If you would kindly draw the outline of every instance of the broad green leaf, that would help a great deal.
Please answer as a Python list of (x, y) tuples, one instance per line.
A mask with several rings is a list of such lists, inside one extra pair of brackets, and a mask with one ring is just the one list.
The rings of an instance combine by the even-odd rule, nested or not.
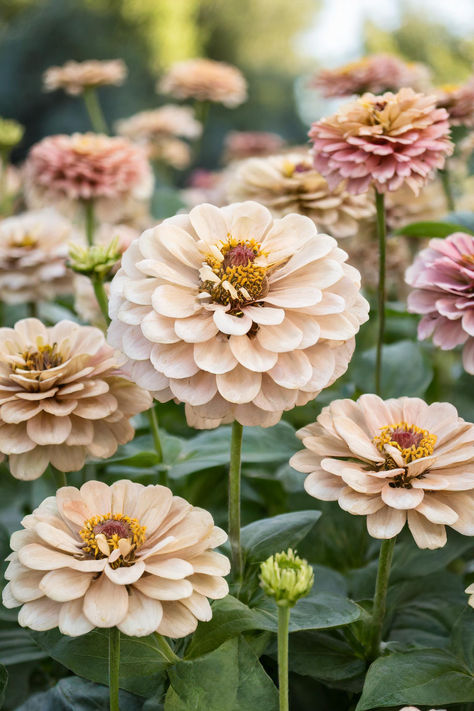
[[(78, 675), (95, 682), (108, 684), (108, 631), (96, 629), (86, 635), (74, 638), (62, 636), (58, 629), (42, 633), (32, 633), (36, 643), (53, 658)], [(134, 638), (121, 635), (120, 662), (120, 687), (138, 695), (147, 696), (151, 695), (163, 680), (166, 666), (154, 636)]]
[(313, 528), (321, 516), (321, 512), (316, 510), (305, 510), (280, 515), (256, 521), (242, 528), (241, 535), (241, 541), (244, 557), (247, 562), (260, 562), (275, 553), (298, 545)]
[(182, 661), (169, 669), (170, 685), (165, 702), (165, 711), (247, 711), (255, 709), (270, 711), (278, 711), (278, 693), (273, 683), (264, 670), (253, 651), (245, 641), (241, 638), (229, 640), (211, 653), (194, 660)]
[(471, 702), (474, 698), (474, 681), (473, 670), (467, 668), (461, 660), (446, 650), (434, 649), (422, 649), (403, 653), (394, 653), (376, 660), (369, 668), (361, 697), (355, 711), (367, 711), (375, 708), (391, 706), (422, 705), (439, 708), (439, 705)]
[(41, 659), (47, 657), (46, 652), (39, 647), (32, 639), (30, 633), (26, 630), (10, 623), (8, 623), (8, 627), (3, 627), (7, 623), (2, 623), (2, 629), (0, 629), (0, 664), (4, 664), (9, 665)]
[(434, 550), (419, 549), (411, 539), (397, 544), (395, 548), (392, 567), (390, 576), (391, 582), (395, 582), (412, 578), (419, 578), (421, 570), (424, 576), (443, 569), (457, 558), (474, 550), (474, 544), (472, 538), (458, 534), (453, 531), (449, 531), (447, 544), (442, 548)]
[[(109, 711), (109, 691), (108, 687), (96, 684), (77, 677), (67, 677), (59, 681), (56, 686), (49, 690), (34, 695), (19, 707), (15, 711)], [(121, 690), (119, 696), (120, 708), (129, 711), (140, 711), (143, 707), (143, 700)]]
[(456, 232), (463, 232), (474, 235), (474, 232), (465, 225), (446, 222), (435, 222), (426, 221), (422, 222), (417, 222), (409, 224), (395, 231), (395, 235), (403, 235), (413, 237), (422, 237), (420, 238), (435, 237), (444, 238)]
[(3, 665), (0, 665), (0, 708), (2, 707), (5, 699), (5, 692), (8, 681), (8, 673), (6, 669)]

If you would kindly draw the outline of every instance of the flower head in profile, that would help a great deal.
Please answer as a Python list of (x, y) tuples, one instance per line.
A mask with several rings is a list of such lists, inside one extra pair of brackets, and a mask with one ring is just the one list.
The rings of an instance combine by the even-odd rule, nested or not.
[(436, 92), (438, 106), (444, 108), (448, 112), (451, 125), (456, 126), (464, 126), (470, 128), (474, 128), (474, 75), (465, 84), (459, 85), (448, 85), (440, 87)]
[(198, 139), (202, 132), (202, 125), (195, 117), (191, 107), (168, 104), (155, 109), (140, 112), (117, 122), (116, 127), (119, 134), (135, 142), (142, 143), (151, 142), (169, 136), (176, 136), (191, 139)]
[(71, 273), (67, 267), (68, 242), (74, 237), (75, 232), (71, 222), (52, 209), (26, 212), (7, 218), (0, 222), (0, 299), (7, 303), (32, 302), (51, 299), (60, 294), (72, 293)]
[(337, 114), (314, 123), (309, 133), (314, 146), (313, 152), (315, 168), (326, 178), (331, 190), (345, 179), (348, 192), (359, 193), (367, 191), (371, 184), (380, 192), (397, 190), (405, 183), (417, 194), (437, 168), (443, 168), (446, 157), (453, 152), (453, 145), (449, 138), (449, 124), (447, 111), (436, 107), (436, 97), (419, 94), (408, 88), (402, 88), (397, 94), (389, 92), (382, 95), (365, 94), (357, 100), (342, 107)]
[(194, 99), (198, 101), (208, 101), (216, 103), (220, 103), (229, 108), (235, 108), (244, 102), (247, 97), (247, 82), (238, 68), (226, 63), (204, 58), (196, 58), (174, 63), (158, 84), (157, 90), (164, 94), (169, 94), (179, 99)]
[(22, 520), (24, 528), (12, 535), (10, 562), (5, 575), (9, 582), (3, 592), (3, 602), (8, 609), (21, 606), (18, 619), (20, 626), (42, 631), (58, 627), (63, 635), (78, 636), (97, 628), (117, 627), (128, 636), (145, 636), (156, 632), (174, 638), (184, 637), (194, 631), (199, 620), (211, 620), (212, 614), (208, 599), (224, 598), (229, 589), (223, 576), (229, 573), (229, 559), (212, 549), (227, 540), (225, 532), (215, 526), (212, 517), (207, 511), (193, 506), (163, 486), (148, 486), (122, 479), (110, 486), (98, 481), (89, 481), (79, 489), (65, 486)]
[(224, 147), (224, 162), (230, 162), (236, 160), (242, 160), (252, 157), (260, 157), (275, 154), (281, 152), (285, 144), (284, 140), (279, 134), (263, 131), (231, 131), (225, 136)]
[(418, 328), (418, 339), (424, 339), (432, 336), (434, 344), (444, 350), (449, 350), (463, 344), (463, 364), (466, 371), (474, 375), (474, 236), (463, 233), (455, 233), (444, 239), (432, 239), (427, 248), (420, 251), (413, 264), (406, 271), (406, 282), (415, 289), (408, 297), (408, 311), (423, 315)]
[(51, 205), (71, 216), (77, 211), (80, 202), (93, 200), (99, 221), (118, 222), (134, 215), (151, 197), (153, 186), (153, 176), (144, 149), (121, 137), (111, 137), (95, 133), (77, 134), (48, 136), (32, 147), (25, 164), (25, 195), (28, 206), (34, 209)]
[(334, 69), (325, 69), (320, 71), (312, 81), (312, 86), (321, 90), (325, 97), (342, 97), (369, 92), (375, 94), (398, 90), (405, 87), (423, 91), (429, 85), (429, 71), (426, 65), (419, 63), (407, 63), (394, 55), (386, 54), (374, 54)]
[(186, 403), (188, 423), (199, 428), (211, 428), (237, 419), (243, 425), (270, 426), (279, 421), (282, 412), (309, 401), (346, 371), (354, 346), (354, 336), (368, 316), (368, 304), (359, 292), (360, 274), (346, 263), (346, 256), (332, 237), (318, 234), (312, 220), (297, 214), (274, 220), (267, 209), (255, 202), (243, 202), (220, 208), (204, 203), (185, 215), (178, 215), (143, 233), (122, 256), (122, 266), (111, 285), (109, 342), (129, 356), (129, 375), (163, 402), (173, 398)]
[(87, 457), (108, 458), (114, 454), (119, 444), (123, 444), (133, 439), (134, 431), (129, 418), (151, 406), (151, 396), (123, 375), (120, 369), (123, 359), (105, 341), (103, 333), (98, 329), (63, 320), (49, 329), (35, 318), (18, 321), (14, 328), (0, 328), (0, 452), (9, 456), (10, 469), (13, 476), (20, 479), (34, 479), (40, 476), (49, 464), (64, 472), (80, 470)]
[(293, 212), (305, 215), (312, 219), (320, 231), (326, 231), (338, 239), (354, 235), (358, 232), (361, 222), (373, 217), (375, 212), (373, 202), (367, 194), (353, 195), (346, 191), (342, 183), (330, 191), (326, 179), (314, 169), (311, 156), (307, 154), (291, 153), (261, 158), (251, 158), (238, 164), (229, 179), (227, 191), (230, 200), (254, 199), (267, 207), (277, 218)]
[(125, 63), (120, 59), (113, 60), (88, 60), (81, 62), (70, 60), (62, 66), (54, 66), (45, 71), (43, 78), (45, 91), (51, 91), (62, 89), (69, 95), (79, 95), (88, 89), (94, 89), (100, 86), (109, 85), (121, 86), (126, 78), (127, 70)]
[(439, 548), (446, 544), (446, 525), (465, 535), (474, 535), (474, 425), (459, 417), (455, 407), (447, 403), (426, 404), (422, 399), (406, 397), (384, 401), (377, 396), (366, 394), (356, 400), (340, 400), (323, 409), (316, 422), (297, 432), (305, 448), (293, 456), (289, 463), (297, 470), (308, 474), (304, 488), (313, 497), (327, 501), (338, 501), (341, 508), (353, 514), (366, 516), (368, 533), (375, 538), (388, 539), (398, 535), (406, 522), (419, 548)]
[(276, 553), (265, 560), (260, 567), (260, 584), (266, 595), (273, 597), (278, 605), (286, 605), (293, 606), (301, 598), (309, 594), (314, 582), (314, 571), (307, 561), (301, 558), (290, 548), (287, 552)]

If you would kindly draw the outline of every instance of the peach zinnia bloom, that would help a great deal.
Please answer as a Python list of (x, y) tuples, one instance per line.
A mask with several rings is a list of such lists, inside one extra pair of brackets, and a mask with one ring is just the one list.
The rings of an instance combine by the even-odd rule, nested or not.
[(16, 303), (49, 300), (60, 294), (72, 293), (72, 274), (67, 268), (68, 243), (74, 236), (74, 230), (71, 223), (51, 208), (37, 211), (25, 212), (8, 218), (0, 222), (0, 299), (7, 303)]
[(470, 128), (474, 128), (474, 75), (465, 84), (452, 86), (448, 85), (440, 87), (436, 92), (438, 106), (446, 109), (449, 115), (450, 123), (454, 126), (464, 126)]
[(270, 426), (278, 422), (283, 411), (308, 402), (346, 371), (354, 346), (354, 336), (368, 316), (368, 304), (359, 292), (360, 274), (345, 263), (347, 256), (332, 237), (318, 234), (313, 222), (304, 216), (293, 214), (274, 221), (268, 209), (254, 202), (243, 202), (220, 208), (204, 203), (185, 215), (178, 215), (143, 233), (122, 256), (122, 268), (113, 279), (111, 289), (109, 342), (128, 355), (130, 376), (163, 403), (173, 398), (186, 403), (188, 423), (199, 428), (212, 428), (235, 419), (244, 425)]
[(429, 71), (425, 64), (417, 63), (407, 63), (394, 55), (384, 54), (371, 55), (334, 69), (322, 69), (312, 82), (313, 87), (320, 89), (325, 97), (342, 97), (369, 92), (379, 94), (388, 91), (396, 91), (404, 87), (420, 90), (426, 89), (429, 81)]
[(70, 216), (74, 215), (79, 206), (79, 202), (93, 200), (99, 221), (118, 222), (134, 216), (140, 207), (147, 204), (153, 189), (152, 171), (143, 148), (121, 137), (111, 137), (93, 133), (77, 134), (48, 136), (32, 147), (25, 164), (25, 196), (28, 206), (34, 209), (51, 205)]
[(202, 125), (195, 119), (193, 109), (188, 106), (180, 106), (169, 104), (152, 110), (143, 111), (124, 119), (119, 120), (116, 125), (117, 132), (135, 142), (146, 142), (155, 140), (165, 136), (178, 136), (190, 139), (198, 139), (202, 132)]
[(395, 94), (389, 92), (378, 96), (369, 93), (343, 107), (335, 115), (314, 123), (309, 133), (314, 145), (314, 167), (325, 176), (331, 189), (345, 179), (348, 192), (359, 193), (367, 191), (372, 183), (378, 192), (394, 191), (405, 183), (417, 194), (437, 168), (443, 168), (446, 157), (453, 152), (453, 145), (449, 139), (449, 126), (448, 115), (445, 109), (436, 108), (436, 97), (419, 94), (408, 88), (404, 88)]
[(238, 68), (226, 63), (203, 58), (196, 58), (174, 63), (158, 84), (157, 91), (168, 94), (180, 99), (194, 99), (200, 101), (208, 101), (222, 104), (229, 108), (235, 108), (244, 102), (247, 97), (247, 85), (244, 77)]
[(337, 239), (354, 235), (358, 232), (361, 222), (374, 216), (375, 212), (373, 202), (367, 194), (353, 195), (347, 192), (342, 183), (333, 190), (329, 189), (326, 179), (314, 169), (311, 156), (290, 153), (263, 158), (251, 158), (237, 165), (229, 180), (228, 195), (230, 201), (253, 199), (268, 207), (274, 216), (280, 217), (293, 212), (305, 215), (312, 219), (319, 230), (330, 233)]
[(54, 497), (50, 497), (22, 521), (24, 529), (12, 534), (10, 562), (5, 575), (9, 582), (3, 591), (3, 602), (7, 608), (22, 606), (18, 618), (20, 626), (42, 631), (57, 627), (64, 635), (79, 636), (96, 628), (117, 627), (128, 636), (145, 636), (156, 632), (174, 638), (184, 637), (194, 631), (199, 620), (211, 620), (212, 611), (207, 598), (215, 599), (225, 597), (229, 589), (223, 576), (229, 573), (230, 566), (227, 558), (211, 549), (225, 542), (227, 537), (224, 531), (216, 527), (209, 513), (172, 494), (171, 489), (156, 485), (145, 486), (124, 479), (109, 486), (99, 481), (89, 481), (80, 488), (62, 487)]
[(439, 548), (446, 544), (445, 524), (465, 535), (474, 535), (474, 426), (460, 418), (455, 407), (447, 403), (427, 404), (419, 398), (403, 398), (384, 401), (376, 395), (367, 394), (354, 401), (346, 399), (333, 402), (321, 412), (315, 423), (303, 428), (297, 433), (305, 448), (293, 456), (289, 463), (296, 469), (309, 474), (305, 481), (305, 489), (311, 496), (327, 501), (338, 501), (341, 508), (353, 514), (366, 516), (369, 535), (382, 540), (397, 536), (407, 522), (416, 543), (420, 548)]
[(44, 472), (49, 463), (63, 472), (80, 470), (87, 457), (108, 458), (114, 454), (119, 444), (124, 444), (133, 438), (134, 430), (128, 419), (134, 415), (149, 408), (152, 401), (150, 395), (125, 377), (119, 368), (124, 359), (105, 343), (104, 334), (98, 329), (65, 320), (48, 329), (39, 320), (31, 318), (18, 321), (14, 328), (0, 328), (0, 452), (9, 455), (10, 470), (13, 476), (20, 479), (35, 479)]
[(122, 85), (127, 75), (127, 67), (121, 59), (104, 61), (98, 60), (89, 60), (81, 62), (69, 61), (62, 66), (52, 66), (43, 75), (45, 91), (53, 91), (60, 88), (70, 95), (77, 95), (82, 94), (84, 90), (96, 88), (105, 85)]

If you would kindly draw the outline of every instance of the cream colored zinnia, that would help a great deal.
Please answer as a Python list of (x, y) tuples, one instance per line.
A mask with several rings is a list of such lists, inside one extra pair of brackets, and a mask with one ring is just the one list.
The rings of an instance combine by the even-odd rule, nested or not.
[(130, 417), (149, 408), (152, 402), (150, 395), (125, 377), (120, 368), (123, 358), (105, 343), (104, 334), (98, 329), (63, 320), (49, 329), (38, 320), (33, 318), (19, 321), (14, 328), (0, 328), (0, 452), (9, 456), (10, 471), (15, 478), (31, 480), (39, 477), (50, 463), (62, 472), (81, 470), (87, 457), (108, 458), (114, 454), (119, 444), (124, 444), (133, 438), (134, 430), (129, 421)]
[(247, 97), (247, 82), (238, 68), (226, 63), (204, 58), (194, 58), (173, 64), (158, 84), (157, 91), (168, 94), (180, 99), (194, 99), (200, 101), (208, 101), (222, 104), (229, 108), (235, 108), (244, 102)]
[(387, 540), (397, 535), (407, 523), (418, 547), (436, 549), (446, 544), (446, 525), (465, 535), (474, 535), (474, 425), (459, 417), (455, 407), (447, 403), (427, 404), (419, 398), (403, 398), (384, 401), (376, 395), (365, 394), (356, 401), (340, 400), (323, 409), (315, 423), (303, 428), (297, 433), (305, 448), (293, 456), (290, 463), (296, 470), (310, 474), (305, 481), (305, 489), (313, 497), (327, 501), (337, 501), (342, 508), (352, 514), (367, 516), (367, 526), (370, 536)]
[(305, 215), (311, 218), (319, 229), (330, 233), (337, 238), (347, 237), (357, 233), (362, 221), (372, 217), (375, 212), (373, 201), (367, 194), (354, 195), (347, 192), (342, 183), (330, 191), (326, 179), (314, 169), (312, 158), (309, 154), (288, 153), (274, 156), (259, 158), (251, 158), (238, 164), (229, 179), (228, 197), (231, 201), (254, 199), (268, 207), (275, 216), (280, 217), (293, 212)]
[(214, 525), (213, 518), (207, 511), (193, 506), (163, 486), (146, 486), (123, 479), (110, 486), (98, 481), (89, 481), (80, 488), (66, 487), (59, 489), (55, 497), (50, 497), (22, 521), (24, 529), (12, 534), (10, 562), (5, 575), (9, 582), (3, 592), (3, 604), (10, 609), (21, 605), (18, 620), (21, 626), (40, 631), (58, 627), (64, 635), (79, 636), (96, 628), (118, 627), (127, 636), (144, 636), (156, 632), (176, 639), (194, 631), (199, 620), (211, 620), (212, 614), (208, 599), (223, 598), (229, 590), (223, 576), (229, 573), (229, 560), (211, 549), (227, 540), (225, 532)]
[(127, 75), (127, 69), (125, 63), (120, 59), (114, 60), (88, 60), (81, 62), (72, 60), (67, 62), (62, 66), (54, 66), (47, 69), (43, 77), (45, 91), (53, 91), (60, 88), (70, 95), (78, 95), (89, 89), (93, 89), (105, 85), (122, 85)]
[(354, 346), (354, 336), (367, 318), (368, 304), (359, 292), (360, 274), (344, 262), (347, 256), (332, 237), (318, 234), (311, 219), (294, 214), (275, 220), (266, 208), (252, 201), (220, 208), (204, 203), (185, 215), (178, 215), (143, 233), (122, 256), (122, 266), (111, 285), (109, 342), (128, 355), (130, 376), (162, 402), (173, 398), (186, 403), (188, 423), (199, 428), (212, 428), (235, 419), (244, 425), (273, 426), (284, 411), (309, 401), (346, 371)]
[(72, 293), (72, 274), (66, 266), (68, 243), (76, 234), (71, 223), (52, 209), (43, 210), (26, 212), (8, 218), (0, 222), (0, 300), (9, 303), (33, 302), (51, 299), (60, 294)]

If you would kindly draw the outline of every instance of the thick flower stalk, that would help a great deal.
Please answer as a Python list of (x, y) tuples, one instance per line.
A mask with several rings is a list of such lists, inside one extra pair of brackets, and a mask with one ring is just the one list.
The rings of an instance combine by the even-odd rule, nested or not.
[(225, 63), (203, 58), (196, 58), (174, 63), (157, 85), (157, 90), (164, 94), (169, 94), (178, 99), (194, 99), (200, 102), (207, 102), (220, 103), (229, 108), (235, 108), (244, 102), (247, 97), (247, 84), (245, 78), (237, 67)]
[(110, 458), (120, 445), (133, 439), (134, 431), (129, 419), (134, 415), (149, 408), (152, 402), (150, 395), (128, 379), (120, 369), (124, 358), (106, 344), (103, 333), (98, 329), (64, 320), (49, 329), (36, 319), (25, 319), (16, 323), (15, 328), (0, 328), (0, 453), (8, 455), (11, 473), (15, 478), (31, 480), (40, 477), (50, 463), (61, 472), (81, 470), (87, 457)]
[(347, 192), (342, 183), (331, 191), (328, 186), (326, 179), (313, 168), (311, 155), (307, 154), (290, 153), (262, 158), (251, 158), (237, 165), (230, 177), (227, 188), (228, 196), (231, 201), (253, 199), (266, 206), (275, 217), (282, 217), (287, 214), (296, 213), (305, 215), (312, 219), (319, 230), (330, 233), (337, 239), (355, 235), (359, 230), (363, 222), (374, 217), (375, 213), (373, 202), (368, 194), (354, 195)]
[(413, 264), (406, 271), (406, 282), (415, 289), (408, 295), (408, 311), (424, 315), (418, 326), (418, 339), (425, 339), (432, 336), (434, 344), (444, 350), (449, 350), (463, 344), (463, 364), (466, 371), (474, 375), (474, 236), (463, 233), (455, 233), (444, 239), (432, 239), (427, 248), (420, 251)]
[(346, 371), (360, 324), (367, 320), (368, 304), (359, 292), (360, 274), (345, 263), (346, 255), (331, 237), (318, 234), (312, 221), (298, 214), (275, 220), (267, 209), (252, 201), (219, 208), (206, 204), (196, 207), (188, 214), (170, 218), (140, 236), (122, 256), (122, 266), (111, 285), (109, 342), (128, 355), (130, 376), (162, 402), (174, 399), (186, 403), (187, 422), (199, 428), (213, 428), (224, 422), (238, 421), (242, 425), (270, 426), (278, 422), (283, 411), (308, 402)]
[(403, 398), (384, 401), (375, 395), (363, 395), (356, 401), (340, 400), (323, 409), (316, 422), (297, 432), (305, 448), (293, 456), (289, 463), (297, 470), (308, 474), (304, 487), (310, 495), (326, 501), (337, 501), (342, 508), (352, 514), (366, 516), (368, 533), (375, 538), (391, 539), (401, 531), (406, 521), (418, 547), (432, 549), (444, 546), (446, 542), (446, 525), (465, 535), (474, 535), (474, 425), (459, 417), (455, 408), (449, 403), (428, 404), (417, 398)]
[(223, 577), (229, 573), (229, 560), (212, 549), (226, 541), (226, 533), (214, 525), (213, 518), (207, 511), (193, 506), (163, 486), (146, 486), (122, 479), (110, 486), (98, 481), (89, 481), (80, 488), (63, 487), (22, 520), (24, 528), (12, 535), (10, 562), (5, 575), (9, 582), (4, 590), (3, 601), (7, 608), (21, 607), (18, 619), (20, 626), (42, 631), (58, 627), (62, 634), (75, 637), (97, 628), (117, 628), (128, 636), (145, 636), (155, 632), (174, 638), (184, 637), (194, 631), (199, 620), (211, 620), (212, 614), (208, 599), (224, 598), (229, 589)]

